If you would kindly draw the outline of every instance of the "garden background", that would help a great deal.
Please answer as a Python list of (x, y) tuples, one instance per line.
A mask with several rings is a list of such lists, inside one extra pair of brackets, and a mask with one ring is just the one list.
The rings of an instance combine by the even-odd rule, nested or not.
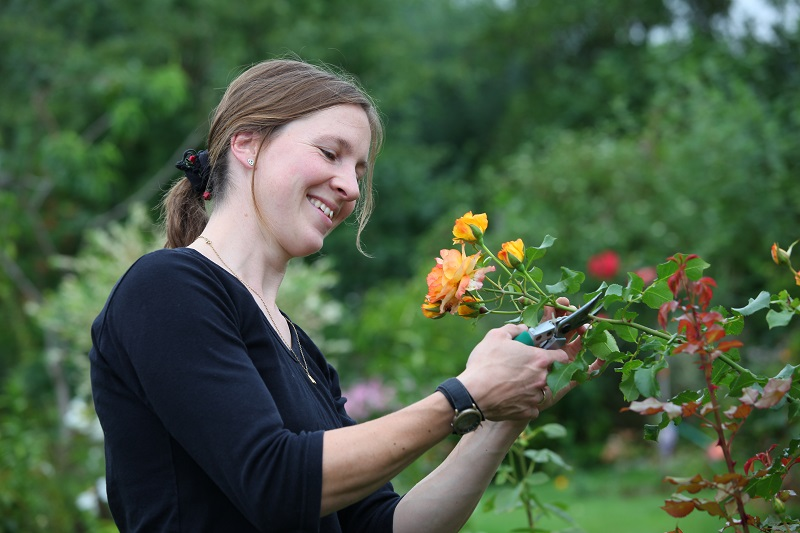
[[(441, 380), (459, 372), (471, 347), (495, 321), (426, 320), (420, 312), (426, 277), (456, 218), (469, 211), (489, 214), (491, 233), (535, 243), (549, 233), (558, 239), (539, 265), (557, 279), (560, 266), (585, 271), (591, 280), (626, 282), (625, 272), (651, 268), (676, 252), (699, 254), (710, 263), (720, 305), (743, 306), (761, 290), (776, 291), (791, 284), (769, 258), (772, 242), (787, 244), (800, 237), (800, 0), (765, 0), (760, 3), (770, 17), (758, 24), (741, 16), (741, 3), (727, 0), (551, 0), (254, 0), (245, 4), (199, 0), (3, 0), (0, 9), (0, 317), (0, 531), (114, 531), (102, 501), (102, 439), (92, 413), (88, 377), (89, 327), (116, 279), (138, 255), (161, 245), (156, 208), (162, 193), (179, 174), (173, 166), (187, 147), (202, 147), (210, 113), (228, 82), (246, 66), (262, 59), (286, 55), (338, 66), (356, 75), (381, 108), (388, 136), (376, 168), (377, 208), (363, 239), (371, 259), (356, 252), (352, 225), (329, 237), (322, 252), (296, 264), (281, 296), (281, 306), (316, 339), (339, 369), (355, 415), (365, 419), (429, 394)], [(544, 443), (574, 467), (541, 488), (543, 496), (563, 490), (575, 503), (609, 488), (591, 479), (615, 480), (617, 471), (661, 470), (679, 463), (713, 469), (708, 435), (684, 423), (671, 456), (641, 439), (642, 417), (625, 412), (613, 371), (575, 391), (541, 418), (567, 427), (567, 438)], [(800, 364), (800, 332), (795, 325), (772, 332), (762, 320), (750, 318), (744, 333), (747, 366), (770, 376), (788, 363)], [(799, 432), (782, 414), (767, 412), (753, 421), (737, 445), (750, 455)], [(691, 364), (672, 366), (662, 388), (691, 388), (697, 379)], [(417, 462), (396, 484), (405, 489), (445, 453), (448, 443)], [(660, 476), (633, 479), (629, 494), (660, 494)], [(490, 531), (494, 518), (484, 516), (468, 528)], [(589, 515), (579, 527), (602, 520)]]

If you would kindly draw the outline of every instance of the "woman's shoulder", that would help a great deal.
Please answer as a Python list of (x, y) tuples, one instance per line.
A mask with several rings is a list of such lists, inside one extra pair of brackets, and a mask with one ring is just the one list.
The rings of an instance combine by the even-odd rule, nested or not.
[(204, 256), (195, 250), (188, 248), (177, 248), (173, 249), (161, 249), (145, 254), (132, 264), (119, 280), (113, 292), (117, 294), (121, 292), (135, 297), (136, 293), (146, 293), (152, 296), (154, 292), (166, 295), (184, 291), (190, 286), (196, 286), (201, 285), (209, 288), (220, 285), (220, 269)]
[(144, 255), (131, 265), (125, 277), (136, 276), (154, 276), (163, 277), (193, 271), (199, 274), (208, 275), (214, 271), (214, 264), (197, 251), (189, 248), (179, 248), (169, 249), (165, 248), (153, 251)]

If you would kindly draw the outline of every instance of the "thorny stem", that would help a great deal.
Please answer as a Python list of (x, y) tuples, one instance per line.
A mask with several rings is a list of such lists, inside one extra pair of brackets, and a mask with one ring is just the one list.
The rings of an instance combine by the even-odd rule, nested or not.
[[(711, 405), (714, 418), (713, 428), (718, 437), (718, 445), (722, 450), (728, 472), (732, 474), (736, 474), (735, 467), (735, 463), (731, 457), (730, 448), (730, 442), (727, 441), (723, 428), (723, 422), (720, 415), (720, 406), (716, 394), (716, 388), (712, 382), (712, 365), (706, 344), (704, 344), (699, 354)], [(731, 495), (736, 502), (741, 524), (743, 528), (743, 533), (749, 533), (747, 521), (747, 516), (741, 496), (741, 490), (736, 487)], [(694, 325), (699, 331), (701, 322), (698, 317), (696, 306), (690, 300), (690, 311)], [(686, 294), (691, 294), (688, 286), (684, 286), (684, 290)]]

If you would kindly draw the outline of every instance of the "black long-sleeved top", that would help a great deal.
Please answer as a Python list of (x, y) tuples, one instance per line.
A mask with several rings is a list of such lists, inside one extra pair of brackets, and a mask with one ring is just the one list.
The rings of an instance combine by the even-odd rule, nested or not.
[[(95, 407), (105, 434), (107, 488), (110, 509), (121, 532), (301, 531), (306, 532), (391, 532), (392, 516), (399, 497), (388, 484), (360, 502), (331, 515), (320, 517), (323, 431), (356, 423), (346, 414), (337, 374), (306, 334), (297, 328), (309, 369), (317, 384), (312, 384), (298, 362), (290, 354), (245, 287), (230, 274), (191, 248), (156, 251), (138, 260), (118, 282), (92, 328), (91, 377)], [(301, 354), (295, 340), (294, 353)]]

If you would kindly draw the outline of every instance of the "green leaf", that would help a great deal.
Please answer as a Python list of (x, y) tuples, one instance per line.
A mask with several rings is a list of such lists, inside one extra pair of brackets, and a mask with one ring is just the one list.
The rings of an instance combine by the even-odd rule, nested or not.
[(741, 334), (744, 328), (744, 317), (741, 315), (737, 315), (732, 317), (727, 318), (723, 327), (724, 327), (726, 334), (734, 336)]
[(601, 331), (600, 333), (591, 337), (586, 347), (595, 357), (602, 359), (608, 359), (612, 354), (619, 353), (620, 351), (615, 339), (608, 331)]
[(659, 425), (651, 424), (644, 424), (644, 439), (650, 441), (657, 441), (661, 429)]
[(642, 300), (650, 309), (659, 309), (661, 305), (673, 299), (673, 294), (669, 288), (668, 283), (664, 280), (659, 280), (650, 285), (643, 293)]
[(761, 291), (755, 299), (749, 299), (749, 303), (745, 307), (739, 308), (731, 308), (735, 311), (746, 316), (750, 315), (758, 311), (769, 307), (771, 297), (769, 292), (765, 291)]
[(546, 288), (552, 294), (571, 294), (577, 292), (580, 288), (581, 283), (585, 280), (585, 274), (581, 272), (572, 270), (562, 266), (561, 269), (562, 274), (559, 282), (553, 285), (547, 285)]
[(552, 370), (548, 373), (547, 380), (547, 384), (553, 394), (568, 386), (575, 373), (581, 370), (585, 370), (585, 363), (576, 360), (568, 364), (565, 364), (557, 361), (553, 363)]
[(623, 293), (623, 299), (626, 301), (636, 301), (644, 288), (644, 283), (641, 277), (633, 273), (628, 273), (628, 283)]
[(546, 254), (548, 248), (552, 246), (556, 240), (556, 238), (546, 234), (542, 243), (539, 247), (529, 247), (526, 249), (525, 256), (529, 259), (528, 266), (529, 266), (531, 262), (538, 259), (542, 257)]
[[(622, 340), (634, 343), (637, 342), (639, 335), (639, 330), (626, 325), (615, 325), (611, 328)], [(638, 315), (634, 312), (625, 310), (625, 308), (617, 310), (614, 316), (614, 319), (629, 322), (633, 322)]]
[(795, 366), (788, 364), (783, 367), (783, 368), (773, 379), (788, 379), (793, 377), (795, 371), (800, 365)]
[(560, 455), (548, 449), (541, 449), (537, 450), (525, 450), (524, 455), (532, 461), (538, 463), (550, 463), (565, 469), (571, 469), (571, 466), (564, 462)]
[(660, 393), (660, 387), (657, 380), (657, 373), (661, 370), (667, 367), (667, 362), (663, 359), (654, 364), (637, 369), (634, 373), (634, 379), (636, 386), (641, 394), (646, 397), (658, 397)]
[(547, 437), (552, 438), (562, 438), (567, 436), (567, 430), (563, 425), (555, 423), (549, 423), (544, 425), (539, 428)]
[(657, 275), (659, 280), (666, 280), (673, 274), (678, 270), (678, 265), (673, 261), (668, 261), (657, 266)]
[(537, 283), (542, 281), (543, 279), (544, 273), (542, 269), (538, 267), (534, 266), (531, 266), (528, 271), (532, 279), (537, 282)]
[(504, 487), (496, 491), (495, 490), (494, 508), (495, 512), (499, 513), (508, 512), (518, 508), (522, 506), (521, 497), (523, 486), (520, 484), (510, 487)]
[(702, 276), (704, 270), (711, 265), (700, 258), (695, 258), (690, 260), (686, 264), (685, 271), (688, 278), (694, 281), (699, 280)]
[(728, 382), (732, 381), (738, 374), (733, 373), (732, 368), (727, 363), (717, 358), (712, 364), (712, 373), (711, 380), (714, 385), (724, 385)]
[(770, 329), (777, 327), (782, 327), (787, 325), (791, 320), (795, 313), (790, 310), (777, 311), (770, 309), (767, 314), (766, 320)]
[(760, 497), (766, 499), (771, 499), (781, 487), (783, 481), (782, 476), (778, 473), (766, 475), (760, 478), (754, 478), (748, 484), (745, 489), (748, 494), (752, 497)]
[(629, 402), (633, 401), (639, 398), (639, 391), (635, 383), (634, 378), (634, 373), (624, 374), (619, 386), (620, 391), (622, 392), (625, 400)]
[(526, 307), (523, 311), (521, 316), (522, 322), (530, 327), (532, 327), (539, 323), (540, 310), (544, 307), (545, 302), (543, 298), (535, 304)]
[(759, 382), (756, 379), (752, 374), (746, 373), (740, 373), (728, 386), (731, 395), (739, 395), (742, 389), (747, 388)]

